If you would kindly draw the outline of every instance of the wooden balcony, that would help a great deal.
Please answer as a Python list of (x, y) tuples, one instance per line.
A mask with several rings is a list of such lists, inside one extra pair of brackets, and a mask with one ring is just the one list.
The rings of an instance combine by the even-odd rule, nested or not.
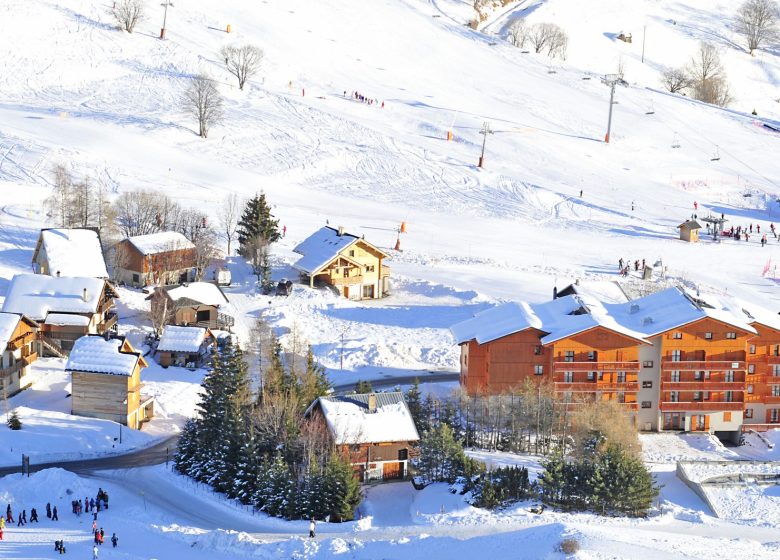
[(759, 397), (760, 402), (762, 402), (766, 404), (780, 404), (780, 396), (777, 396), (767, 395), (762, 398), (763, 397)]
[(683, 360), (679, 361), (667, 360), (662, 360), (662, 370), (692, 371), (690, 370), (717, 371), (730, 370), (737, 371), (746, 370), (746, 362), (737, 360), (732, 361), (724, 360)]
[(554, 372), (573, 371), (571, 372), (591, 371), (612, 372), (616, 371), (639, 372), (641, 363), (637, 361), (629, 362), (607, 362), (595, 361), (573, 362), (568, 362), (561, 360), (556, 360), (553, 365)]
[[(762, 362), (766, 363), (771, 365), (780, 364), (780, 356), (771, 355), (767, 355), (762, 358), (764, 359), (758, 359), (754, 361), (758, 363)], [(755, 360), (751, 360), (749, 361), (753, 361)]]
[(590, 392), (602, 392), (606, 391), (613, 392), (637, 392), (640, 388), (638, 382), (611, 383), (609, 382), (574, 382), (570, 383), (555, 381), (555, 391)]
[(110, 329), (117, 324), (118, 319), (118, 315), (114, 312), (109, 312), (108, 316), (98, 325), (98, 332), (102, 334), (103, 333)]
[(744, 402), (702, 401), (694, 402), (661, 402), (659, 408), (661, 412), (689, 411), (742, 411), (744, 407)]
[(662, 380), (662, 391), (694, 391), (698, 392), (703, 391), (745, 391), (745, 382), (727, 382), (707, 380), (703, 381), (688, 381), (674, 382)]

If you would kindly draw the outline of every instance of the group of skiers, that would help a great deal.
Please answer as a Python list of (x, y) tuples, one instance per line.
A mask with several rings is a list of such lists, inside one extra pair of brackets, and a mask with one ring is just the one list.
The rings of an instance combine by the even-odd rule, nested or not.
[(644, 272), (646, 266), (646, 262), (644, 258), (640, 260), (633, 261), (633, 266), (630, 260), (625, 260), (621, 257), (618, 262), (618, 271), (621, 276), (627, 277), (632, 266), (635, 272), (641, 271), (640, 270)]
[(108, 509), (108, 493), (99, 488), (99, 490), (96, 499), (87, 497), (83, 501), (77, 500), (73, 500), (71, 503), (73, 513), (80, 516), (82, 512), (92, 513), (95, 520), (97, 519), (97, 513), (104, 509)]
[[(740, 226), (734, 227), (732, 225), (728, 231), (727, 236), (731, 237), (738, 241), (743, 239), (747, 242), (752, 234), (754, 233), (754, 228), (752, 223), (748, 227)], [(780, 240), (780, 239), (773, 223), (770, 223), (770, 231), (774, 238)], [(760, 241), (763, 248), (767, 243), (767, 234), (765, 233), (761, 236)], [(756, 236), (761, 234), (761, 225), (756, 223), (755, 230)], [(717, 236), (717, 231), (714, 231), (712, 235)], [(707, 226), (709, 231), (709, 223)]]
[[(383, 100), (381, 102), (377, 99), (368, 97), (354, 90), (351, 94), (352, 99), (356, 100), (362, 103), (365, 103), (369, 105), (378, 105), (383, 109), (385, 104)], [(344, 97), (347, 97), (347, 92), (348, 91), (344, 90)]]
[[(15, 522), (11, 503), (8, 503), (5, 516), (0, 516), (0, 540), (3, 540), (4, 536), (4, 532), (7, 524), (9, 525)], [(16, 518), (17, 527), (25, 526), (28, 522), (26, 509), (21, 511)], [(38, 514), (36, 508), (32, 508), (30, 514), (29, 523), (39, 523)], [(47, 504), (47, 515), (51, 520), (52, 516), (52, 510), (50, 504)], [(53, 520), (58, 520), (57, 515), (56, 506), (53, 512), (54, 517)]]

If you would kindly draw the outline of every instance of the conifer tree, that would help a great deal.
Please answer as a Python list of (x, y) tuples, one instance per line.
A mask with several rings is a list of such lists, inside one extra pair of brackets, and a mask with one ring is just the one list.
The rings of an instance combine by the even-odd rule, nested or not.
[(323, 478), (323, 501), (322, 506), (323, 510), (330, 519), (337, 522), (352, 520), (354, 516), (354, 510), (360, 502), (360, 485), (354, 475), (353, 468), (345, 458), (334, 452), (326, 465)]
[(245, 253), (246, 249), (249, 248), (258, 237), (263, 239), (270, 244), (278, 241), (281, 237), (278, 227), (279, 220), (272, 215), (270, 206), (267, 201), (264, 192), (262, 192), (248, 200), (241, 218), (238, 223), (238, 227), (237, 231), (240, 248), (240, 255), (247, 257), (252, 256)]
[(16, 410), (14, 410), (9, 418), (7, 423), (8, 427), (12, 430), (22, 430), (22, 423), (20, 419)]
[(419, 378), (415, 378), (413, 385), (408, 390), (405, 395), (405, 399), (415, 425), (419, 434), (422, 434), (428, 430), (429, 426), (427, 417), (424, 417), (422, 403), (422, 394), (420, 390)]
[(174, 465), (177, 471), (185, 475), (191, 475), (193, 467), (193, 463), (198, 447), (198, 435), (197, 430), (198, 424), (194, 419), (190, 419), (185, 423), (178, 441), (177, 452), (174, 458)]
[(300, 385), (300, 396), (301, 404), (303, 408), (302, 412), (316, 399), (321, 396), (327, 395), (331, 390), (331, 385), (326, 375), (324, 367), (316, 361), (311, 346), (308, 347), (306, 358), (306, 369), (302, 377)]

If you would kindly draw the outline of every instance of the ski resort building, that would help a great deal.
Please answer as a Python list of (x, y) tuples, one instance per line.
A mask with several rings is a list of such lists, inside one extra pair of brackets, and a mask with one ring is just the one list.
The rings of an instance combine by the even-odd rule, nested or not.
[(678, 226), (677, 228), (680, 232), (680, 239), (687, 242), (699, 242), (699, 231), (703, 227), (695, 220), (687, 220)]
[(165, 286), (157, 289), (147, 298), (150, 302), (153, 317), (158, 328), (164, 325), (197, 326), (211, 329), (230, 330), (234, 324), (234, 318), (220, 310), (229, 302), (226, 296), (217, 284), (205, 282), (195, 282), (178, 286)]
[(215, 337), (208, 328), (193, 326), (178, 326), (168, 325), (164, 328), (156, 350), (159, 362), (164, 368), (171, 365), (192, 368), (200, 368), (210, 356), (210, 352), (216, 345)]
[(90, 277), (105, 279), (109, 277), (106, 266), (99, 236), (96, 229), (86, 228), (60, 229), (42, 229), (32, 257), (33, 273), (54, 276), (73, 276)]
[(553, 383), (559, 402), (568, 405), (590, 399), (616, 400), (634, 412), (640, 429), (649, 431), (666, 430), (704, 431), (735, 439), (743, 427), (752, 424), (762, 430), (780, 421), (780, 316), (765, 312), (752, 312), (738, 302), (706, 301), (673, 287), (648, 296), (621, 303), (606, 303), (591, 294), (566, 295), (542, 304), (508, 303), (487, 310), (451, 328), (461, 350), (461, 385), (471, 394), (492, 394), (513, 393), (528, 379)]
[(295, 247), (294, 251), (303, 256), (293, 265), (309, 282), (310, 287), (314, 287), (315, 283), (320, 282), (334, 287), (346, 298), (355, 300), (368, 299), (378, 299), (390, 294), (390, 268), (382, 263), (390, 256), (361, 237), (345, 232), (343, 227), (335, 228), (327, 226), (319, 230)]
[(148, 365), (140, 353), (135, 351), (128, 341), (123, 337), (89, 335), (76, 340), (65, 368), (71, 375), (72, 414), (115, 421), (134, 429), (139, 429), (142, 423), (153, 416), (154, 398), (141, 395), (141, 369)]
[(30, 386), (31, 382), (28, 375), (31, 364), (38, 358), (37, 341), (38, 324), (23, 315), (11, 313), (0, 313), (0, 396), (7, 398)]
[(119, 297), (112, 285), (104, 279), (85, 277), (73, 277), (20, 274), (12, 278), (2, 308), (3, 312), (21, 314), (31, 319), (40, 326), (38, 338), (41, 353), (47, 353), (62, 356), (68, 353), (76, 340), (87, 334), (103, 334), (109, 331), (115, 331), (117, 327), (117, 316), (114, 306), (114, 299)]
[(170, 231), (126, 238), (112, 248), (115, 267), (112, 277), (118, 282), (136, 287), (140, 287), (156, 284), (160, 285), (185, 283), (195, 279), (193, 270), (196, 265), (196, 250), (194, 244), (180, 233)]
[(401, 392), (392, 392), (320, 397), (307, 409), (306, 415), (321, 423), (341, 453), (350, 460), (357, 478), (362, 481), (402, 479), (409, 475), (409, 459), (414, 455), (419, 437), (413, 419)]

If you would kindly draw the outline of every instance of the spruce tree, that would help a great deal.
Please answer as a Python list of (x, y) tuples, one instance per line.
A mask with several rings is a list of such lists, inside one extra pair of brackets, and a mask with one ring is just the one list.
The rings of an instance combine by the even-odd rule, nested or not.
[(539, 477), (539, 485), (543, 502), (549, 505), (554, 506), (559, 505), (561, 501), (561, 496), (564, 485), (564, 472), (565, 462), (561, 454), (555, 454), (542, 464), (544, 471)]
[(419, 434), (421, 434), (428, 430), (429, 427), (427, 419), (423, 414), (422, 399), (422, 394), (420, 390), (419, 378), (415, 378), (413, 385), (408, 390), (405, 395), (405, 399), (415, 425)]
[(198, 422), (190, 418), (185, 424), (178, 441), (177, 450), (174, 460), (174, 466), (179, 473), (186, 475), (191, 475), (193, 466), (193, 462), (199, 445), (197, 432)]
[(322, 506), (327, 516), (333, 521), (348, 521), (354, 519), (354, 511), (361, 499), (360, 490), (360, 484), (355, 477), (353, 468), (347, 459), (334, 451), (325, 467), (323, 478), (323, 501)]
[(239, 244), (239, 253), (246, 258), (252, 258), (251, 251), (255, 250), (258, 238), (269, 244), (278, 241), (281, 237), (278, 226), (279, 220), (273, 217), (270, 206), (267, 201), (265, 194), (262, 192), (248, 201), (238, 225), (237, 232)]
[(22, 423), (20, 419), (16, 410), (14, 410), (9, 418), (7, 423), (8, 427), (12, 430), (22, 430)]
[(316, 398), (329, 394), (331, 390), (331, 385), (326, 375), (324, 367), (316, 361), (311, 346), (308, 347), (306, 358), (306, 369), (302, 377), (300, 385), (300, 401), (303, 408), (302, 413)]

